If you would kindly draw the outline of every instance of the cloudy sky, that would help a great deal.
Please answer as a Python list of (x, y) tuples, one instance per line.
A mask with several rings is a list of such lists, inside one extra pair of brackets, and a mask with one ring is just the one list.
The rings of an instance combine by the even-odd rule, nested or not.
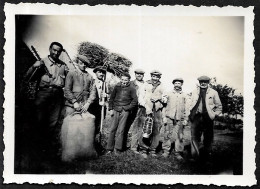
[(165, 87), (169, 90), (172, 88), (171, 81), (176, 77), (183, 77), (184, 81), (183, 91), (190, 92), (195, 88), (197, 81), (197, 77), (204, 75), (217, 78), (217, 83), (226, 84), (236, 89), (238, 93), (243, 93), (244, 26), (244, 21), (243, 17), (197, 17), (157, 16), (106, 16), (36, 16), (24, 36), (24, 40), (28, 46), (35, 46), (42, 58), (47, 55), (49, 44), (53, 41), (60, 41), (73, 59), (76, 54), (77, 47), (80, 42), (87, 41), (93, 42), (101, 45), (107, 48), (112, 52), (120, 53), (132, 61), (133, 65), (130, 72), (134, 78), (134, 69), (141, 68), (146, 71), (145, 80), (150, 79), (150, 71), (154, 69), (160, 70), (163, 74), (161, 79)]

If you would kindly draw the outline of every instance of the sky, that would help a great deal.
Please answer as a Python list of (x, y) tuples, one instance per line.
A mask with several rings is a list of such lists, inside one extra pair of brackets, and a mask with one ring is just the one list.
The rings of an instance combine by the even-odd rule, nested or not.
[(177, 77), (182, 77), (184, 80), (183, 90), (188, 93), (195, 89), (198, 77), (204, 75), (217, 78), (217, 83), (233, 87), (237, 93), (243, 93), (244, 45), (244, 21), (243, 17), (234, 16), (224, 17), (223, 16), (213, 17), (206, 16), (204, 17), (195, 16), (191, 17), (165, 16), (108, 16), (35, 16), (24, 37), (25, 43), (29, 46), (33, 45), (37, 50), (42, 58), (49, 54), (48, 47), (52, 41), (59, 41), (64, 47), (72, 58), (76, 57), (77, 47), (80, 42), (87, 41), (99, 44), (113, 52), (121, 54), (130, 60), (134, 64), (130, 69), (130, 74), (134, 79), (134, 69), (139, 68), (145, 69), (145, 80), (150, 79), (150, 72), (155, 69), (162, 72), (161, 82), (169, 92), (173, 87), (172, 80)]

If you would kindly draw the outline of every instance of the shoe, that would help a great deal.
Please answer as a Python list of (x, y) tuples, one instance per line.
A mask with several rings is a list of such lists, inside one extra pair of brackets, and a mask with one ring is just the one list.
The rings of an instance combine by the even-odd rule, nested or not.
[(112, 152), (112, 150), (108, 150), (105, 154), (106, 155), (112, 155), (113, 150)]
[(175, 153), (175, 156), (177, 160), (183, 160), (183, 158), (180, 153)]
[(116, 149), (114, 149), (114, 154), (116, 155), (120, 155), (121, 153), (121, 151)]
[(161, 155), (165, 158), (168, 158), (169, 156), (169, 154), (168, 153), (164, 153)]
[(132, 149), (131, 151), (136, 154), (140, 154), (136, 149)]
[(143, 157), (145, 159), (147, 159), (148, 156), (147, 155), (145, 152), (142, 152), (138, 154), (142, 155), (140, 156)]
[(153, 153), (151, 153), (152, 158), (153, 157), (157, 157), (157, 155), (154, 151)]

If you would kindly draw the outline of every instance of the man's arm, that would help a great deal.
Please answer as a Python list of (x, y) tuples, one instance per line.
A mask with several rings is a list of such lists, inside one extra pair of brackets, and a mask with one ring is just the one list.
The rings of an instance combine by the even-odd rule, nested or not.
[(115, 86), (110, 96), (109, 103), (109, 110), (112, 110), (114, 107), (114, 100), (116, 95), (117, 87), (118, 86)]
[(217, 91), (215, 91), (215, 94), (213, 100), (214, 100), (215, 108), (214, 109), (215, 115), (218, 115), (222, 113), (222, 103), (221, 102)]
[(36, 61), (28, 70), (25, 75), (24, 78), (29, 79), (32, 75), (37, 67), (38, 68), (39, 68), (44, 65), (44, 62), (42, 61)]
[(77, 102), (76, 96), (74, 95), (72, 91), (73, 83), (73, 72), (69, 72), (65, 80), (64, 95), (67, 100), (71, 103), (74, 104), (76, 102)]
[(93, 78), (92, 77), (89, 89), (90, 94), (88, 99), (86, 103), (90, 104), (89, 105), (93, 103), (97, 96), (97, 92), (96, 85)]

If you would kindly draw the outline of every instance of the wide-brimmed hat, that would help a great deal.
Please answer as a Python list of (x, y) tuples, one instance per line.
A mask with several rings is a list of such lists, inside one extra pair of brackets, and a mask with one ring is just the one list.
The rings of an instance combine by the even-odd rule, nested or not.
[(174, 84), (177, 80), (178, 81), (182, 83), (184, 82), (183, 78), (179, 78), (181, 77), (173, 79), (172, 83)]
[(144, 70), (140, 69), (136, 69), (134, 72), (136, 73), (143, 74), (145, 73)]
[(95, 73), (98, 71), (105, 73), (106, 72), (106, 68), (103, 66), (98, 66), (92, 71)]
[(79, 55), (81, 54), (77, 55), (77, 59), (78, 59), (84, 63), (85, 64), (89, 65), (90, 63), (89, 59), (87, 57), (83, 55)]
[(207, 76), (200, 76), (199, 78), (198, 76), (198, 81), (210, 81), (210, 78)]

